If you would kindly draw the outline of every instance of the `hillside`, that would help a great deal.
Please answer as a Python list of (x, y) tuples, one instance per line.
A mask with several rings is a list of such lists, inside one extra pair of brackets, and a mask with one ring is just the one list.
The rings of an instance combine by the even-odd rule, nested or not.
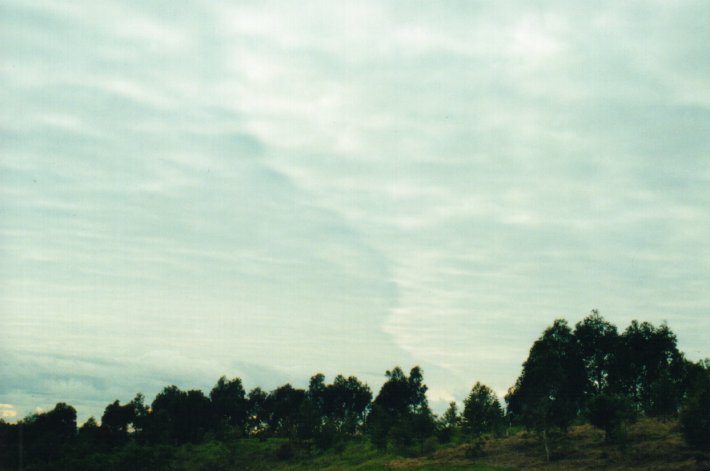
[(509, 437), (487, 440), (483, 448), (485, 456), (470, 461), (464, 457), (465, 446), (441, 450), (426, 458), (396, 460), (388, 464), (394, 469), (477, 469), (473, 464), (491, 469), (558, 470), (630, 470), (710, 470), (710, 454), (703, 454), (688, 448), (680, 435), (677, 421), (663, 421), (644, 419), (629, 427), (626, 449), (604, 443), (603, 432), (588, 425), (573, 426), (567, 436), (557, 437), (553, 461), (547, 463), (539, 439), (533, 434), (521, 432)]
[(554, 436), (553, 461), (547, 462), (538, 437), (525, 431), (518, 432), (507, 437), (486, 439), (483, 446), (483, 456), (471, 459), (466, 457), (466, 444), (441, 448), (429, 456), (414, 458), (402, 458), (390, 453), (379, 452), (363, 441), (354, 441), (342, 450), (310, 454), (298, 453), (290, 458), (279, 458), (279, 451), (287, 441), (272, 438), (262, 442), (251, 440), (237, 440), (226, 445), (213, 443), (184, 447), (175, 455), (175, 469), (187, 471), (214, 469), (233, 470), (368, 470), (391, 469), (500, 471), (511, 470), (656, 470), (682, 471), (710, 470), (710, 454), (694, 451), (685, 445), (679, 432), (677, 421), (665, 421), (643, 419), (629, 427), (626, 448), (605, 444), (603, 432), (588, 425), (573, 426), (566, 436)]

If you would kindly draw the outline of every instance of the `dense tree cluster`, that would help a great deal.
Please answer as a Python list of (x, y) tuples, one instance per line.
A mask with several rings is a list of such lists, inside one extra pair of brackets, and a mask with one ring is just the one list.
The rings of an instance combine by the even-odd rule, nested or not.
[(550, 453), (548, 439), (550, 430), (564, 430), (576, 420), (586, 420), (605, 431), (607, 441), (620, 441), (623, 437), (624, 425), (639, 415), (663, 418), (676, 417), (683, 406), (687, 409), (693, 405), (692, 398), (700, 397), (707, 388), (708, 368), (688, 361), (678, 349), (676, 337), (665, 323), (658, 327), (646, 322), (633, 321), (623, 333), (619, 334), (616, 327), (602, 318), (597, 311), (593, 312), (571, 329), (565, 320), (556, 320), (533, 345), (519, 377), (506, 396), (508, 417), (512, 422), (540, 432), (548, 457)]
[[(407, 375), (399, 366), (386, 372), (386, 380), (374, 398), (369, 386), (356, 378), (339, 375), (328, 385), (323, 374), (311, 376), (307, 390), (286, 384), (268, 392), (256, 387), (247, 394), (239, 378), (220, 378), (207, 396), (201, 390), (182, 390), (174, 385), (163, 388), (149, 405), (140, 393), (124, 405), (117, 400), (107, 405), (99, 422), (92, 417), (78, 428), (75, 408), (59, 402), (52, 411), (30, 415), (13, 425), (0, 420), (0, 462), (12, 469), (91, 469), (97, 462), (96, 469), (156, 469), (176, 447), (210, 441), (221, 443), (276, 437), (286, 440), (278, 453), (287, 459), (295, 449), (308, 452), (336, 447), (355, 437), (369, 440), (374, 447), (409, 454), (427, 453), (439, 443), (454, 440), (476, 443), (483, 434), (503, 434), (510, 426), (521, 426), (539, 433), (549, 459), (551, 452), (551, 435), (562, 433), (573, 423), (586, 421), (605, 431), (607, 442), (623, 442), (625, 425), (640, 415), (663, 418), (680, 417), (681, 430), (690, 446), (710, 451), (710, 362), (689, 363), (677, 348), (676, 337), (667, 326), (634, 321), (621, 333), (595, 311), (571, 328), (565, 320), (557, 320), (533, 343), (520, 375), (505, 397), (506, 411), (493, 390), (477, 381), (459, 409), (454, 401), (440, 418), (429, 409), (422, 369), (414, 366)], [(87, 461), (89, 456), (105, 456), (105, 461)], [(124, 461), (110, 458), (118, 453)]]

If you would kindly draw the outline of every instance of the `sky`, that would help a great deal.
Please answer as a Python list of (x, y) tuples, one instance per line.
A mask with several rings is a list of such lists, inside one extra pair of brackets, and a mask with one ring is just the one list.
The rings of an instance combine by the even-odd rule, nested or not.
[(707, 1), (569, 2), (379, 1), (229, 2), (0, 0), (0, 405), (0, 416), (11, 421), (64, 400), (78, 409), (80, 421), (101, 414), (107, 403), (143, 392), (149, 400), (167, 384), (208, 391), (220, 376), (241, 377), (246, 388), (272, 388), (287, 382), (303, 387), (314, 373), (356, 375), (377, 391), (388, 368), (421, 365), (435, 411), (451, 400), (461, 401), (479, 379), (502, 395), (514, 382), (532, 343), (556, 317), (575, 323), (595, 309), (622, 330), (634, 319), (668, 323), (691, 361), (710, 356), (710, 5)]

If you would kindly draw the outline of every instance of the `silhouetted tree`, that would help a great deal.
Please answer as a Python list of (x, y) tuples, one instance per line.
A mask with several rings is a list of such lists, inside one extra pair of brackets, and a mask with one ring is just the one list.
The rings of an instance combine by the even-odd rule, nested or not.
[(245, 433), (248, 405), (243, 386), (240, 378), (235, 378), (228, 381), (224, 375), (218, 381), (211, 391), (209, 395), (212, 407), (213, 423), (214, 429), (220, 433), (224, 432), (225, 428), (229, 427), (242, 433)]
[(638, 409), (649, 415), (674, 415), (683, 395), (685, 360), (678, 350), (676, 337), (664, 322), (658, 329), (648, 322), (633, 321), (620, 337), (619, 348), (609, 379), (613, 392), (626, 395), (632, 400)]
[(372, 443), (381, 448), (385, 447), (389, 437), (398, 448), (408, 447), (413, 439), (423, 439), (423, 433), (434, 433), (434, 422), (426, 396), (427, 387), (423, 382), (422, 370), (417, 366), (411, 369), (409, 377), (398, 367), (386, 372), (387, 381), (383, 384), (378, 395), (374, 401), (367, 421)]
[(93, 416), (88, 418), (86, 422), (78, 429), (78, 438), (80, 451), (85, 454), (93, 452), (102, 449), (103, 441), (101, 430), (94, 417)]
[(597, 310), (593, 310), (591, 314), (575, 325), (574, 336), (584, 367), (586, 375), (585, 396), (589, 398), (595, 395), (608, 390), (608, 377), (615, 360), (615, 355), (618, 351), (619, 337), (616, 326), (604, 320)]
[(277, 435), (285, 436), (289, 436), (295, 433), (295, 428), (299, 421), (301, 403), (305, 400), (306, 394), (304, 390), (293, 388), (290, 384), (286, 384), (269, 393), (267, 397), (264, 405), (267, 415), (267, 422), (270, 430)]
[(110, 446), (120, 446), (124, 444), (128, 441), (129, 426), (134, 422), (135, 416), (133, 406), (131, 403), (122, 406), (117, 399), (112, 403), (107, 405), (102, 416), (100, 429), (101, 435), (105, 442)]
[(396, 367), (391, 371), (386, 372), (387, 381), (383, 384), (379, 393), (373, 404), (383, 409), (392, 415), (399, 416), (410, 414), (422, 409), (428, 407), (426, 396), (427, 386), (423, 384), (423, 376), (420, 368), (416, 366), (411, 369), (409, 377), (406, 376), (400, 367)]
[(487, 432), (498, 432), (502, 425), (503, 421), (503, 413), (501, 405), (494, 391), (487, 386), (477, 382), (464, 402), (463, 421), (463, 426), (464, 432), (475, 437)]
[(209, 399), (199, 390), (182, 391), (175, 385), (164, 388), (155, 398), (151, 406), (151, 417), (147, 433), (153, 441), (181, 444), (186, 443), (198, 443), (209, 428), (211, 413), (211, 404)]
[(267, 400), (268, 394), (260, 388), (258, 387), (250, 391), (247, 398), (247, 430), (249, 435), (258, 435), (262, 437), (268, 425), (268, 421)]
[(23, 455), (30, 461), (44, 462), (56, 460), (60, 457), (63, 451), (69, 448), (77, 436), (76, 409), (60, 401), (51, 411), (31, 415), (22, 420), (20, 426), (23, 437)]
[(334, 425), (339, 432), (353, 435), (362, 424), (368, 411), (372, 396), (370, 388), (353, 376), (346, 378), (341, 375), (336, 376), (332, 384), (326, 385), (321, 374), (312, 377), (308, 395), (314, 402), (322, 417)]

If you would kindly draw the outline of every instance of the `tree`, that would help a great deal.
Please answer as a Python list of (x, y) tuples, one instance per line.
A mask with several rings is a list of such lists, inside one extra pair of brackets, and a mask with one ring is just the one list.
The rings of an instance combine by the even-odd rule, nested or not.
[(383, 409), (388, 413), (395, 416), (401, 416), (413, 413), (428, 407), (428, 403), (426, 397), (427, 386), (423, 384), (423, 377), (421, 369), (417, 366), (411, 369), (409, 377), (406, 376), (400, 367), (396, 367), (391, 371), (386, 372), (387, 381), (383, 385), (377, 397), (374, 402), (374, 405)]
[(147, 422), (149, 420), (150, 408), (145, 403), (145, 396), (141, 393), (137, 393), (136, 395), (129, 404), (132, 409), (133, 420), (131, 426), (133, 430), (133, 434), (140, 439)]
[(267, 428), (268, 420), (268, 413), (266, 407), (268, 394), (260, 388), (258, 387), (250, 391), (247, 398), (247, 433), (250, 435), (262, 435)]
[(586, 375), (585, 396), (590, 397), (608, 390), (608, 381), (609, 373), (612, 368), (618, 348), (619, 337), (616, 326), (604, 320), (597, 310), (593, 310), (591, 314), (575, 325), (574, 336), (584, 367)]
[(437, 438), (442, 443), (446, 443), (450, 442), (452, 438), (459, 428), (461, 423), (461, 418), (458, 412), (458, 407), (456, 401), (451, 401), (447, 409), (439, 420), (437, 420)]
[(172, 385), (164, 388), (156, 397), (151, 406), (152, 413), (147, 434), (153, 441), (181, 444), (199, 442), (209, 428), (211, 408), (210, 400), (199, 390), (182, 391), (176, 386)]
[(90, 416), (78, 430), (78, 437), (83, 453), (95, 452), (96, 450), (101, 448), (102, 441), (101, 430), (94, 417)]
[(532, 346), (528, 358), (523, 365), (523, 371), (506, 397), (508, 408), (513, 419), (540, 433), (548, 460), (550, 459), (549, 431), (556, 427), (564, 431), (578, 414), (583, 398), (586, 380), (584, 365), (571, 331), (566, 321), (558, 318)]
[(77, 434), (76, 411), (71, 405), (61, 402), (55, 405), (54, 409), (45, 413), (34, 414), (22, 420), (20, 424), (20, 430), (24, 429), (24, 457), (38, 461), (49, 461), (56, 460), (61, 454), (75, 439)]
[(318, 373), (311, 377), (309, 383), (309, 387), (307, 393), (309, 399), (322, 416), (329, 415), (327, 410), (328, 394), (327, 387), (325, 383), (325, 377), (322, 373)]
[(324, 409), (323, 412), (326, 417), (332, 420), (338, 431), (347, 434), (354, 434), (361, 426), (368, 412), (372, 398), (372, 393), (368, 385), (359, 381), (356, 377), (351, 376), (346, 379), (343, 375), (337, 375), (332, 384), (325, 387)]
[(298, 424), (301, 405), (307, 396), (303, 389), (295, 389), (289, 384), (285, 384), (272, 391), (266, 398), (264, 406), (266, 413), (268, 426), (271, 432), (281, 436), (289, 436), (295, 433), (295, 428)]
[(487, 432), (496, 432), (500, 429), (503, 419), (503, 414), (501, 405), (494, 391), (487, 386), (477, 382), (464, 402), (463, 421), (463, 428), (466, 433), (476, 437)]
[(119, 446), (125, 444), (128, 440), (128, 434), (129, 426), (134, 420), (133, 407), (129, 404), (121, 406), (119, 400), (115, 400), (114, 402), (106, 406), (101, 419), (101, 429), (102, 435), (106, 442), (110, 446)]
[(683, 395), (685, 360), (677, 348), (676, 336), (665, 323), (657, 328), (647, 322), (633, 321), (620, 337), (619, 347), (609, 379), (613, 392), (626, 395), (631, 398), (637, 408), (649, 415), (674, 415)]
[(367, 419), (368, 427), (373, 444), (380, 448), (386, 447), (389, 438), (401, 448), (408, 446), (409, 441), (415, 438), (423, 441), (425, 432), (431, 435), (434, 430), (434, 422), (426, 396), (427, 387), (423, 382), (423, 376), (420, 368), (416, 366), (411, 369), (409, 377), (398, 367), (386, 372), (387, 381), (383, 384), (378, 395), (373, 403), (372, 409)]
[(248, 405), (245, 396), (245, 392), (240, 378), (235, 378), (231, 380), (227, 380), (225, 376), (222, 376), (211, 390), (209, 397), (210, 397), (214, 428), (222, 434), (227, 426), (237, 430), (241, 433), (245, 433)]

